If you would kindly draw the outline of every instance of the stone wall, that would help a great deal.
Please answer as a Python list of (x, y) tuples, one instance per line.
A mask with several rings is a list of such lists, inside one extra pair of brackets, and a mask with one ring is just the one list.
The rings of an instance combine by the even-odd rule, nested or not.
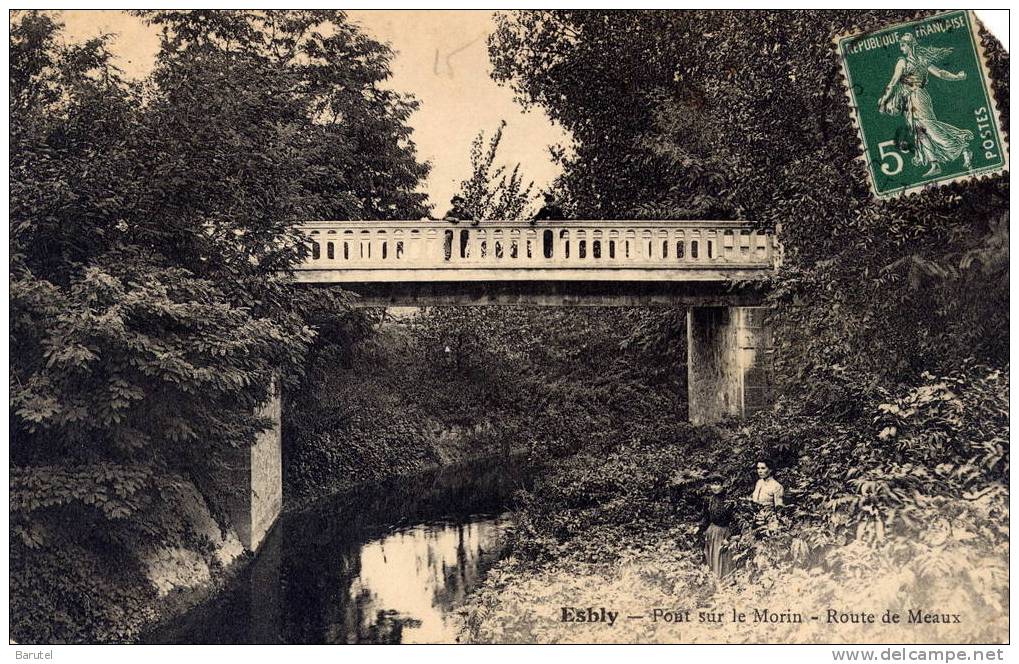
[(259, 413), (272, 420), (273, 425), (259, 435), (256, 441), (250, 448), (238, 450), (228, 469), (229, 481), (236, 488), (228, 505), (228, 511), (240, 540), (246, 549), (256, 551), (281, 511), (282, 504), (281, 397), (278, 391)]
[(773, 338), (765, 320), (766, 312), (765, 307), (742, 307), (738, 309), (740, 317), (738, 333), (743, 399), (742, 415), (746, 416), (770, 406), (773, 400)]
[(737, 352), (735, 309), (728, 307), (691, 307), (687, 313), (688, 360), (688, 400), (689, 420), (695, 424), (708, 424), (729, 416), (737, 416), (741, 410), (741, 399), (737, 366), (740, 358)]
[(764, 323), (765, 311), (764, 307), (693, 307), (688, 309), (687, 322), (688, 344), (688, 386), (689, 420), (695, 424), (709, 424), (727, 417), (742, 417), (769, 405), (772, 398), (772, 338)]
[(261, 414), (272, 419), (273, 427), (260, 435), (256, 443), (251, 449), (251, 528), (250, 541), (246, 544), (250, 550), (256, 549), (274, 523), (281, 512), (283, 495), (282, 480), (281, 421), (282, 401), (278, 392), (265, 407)]

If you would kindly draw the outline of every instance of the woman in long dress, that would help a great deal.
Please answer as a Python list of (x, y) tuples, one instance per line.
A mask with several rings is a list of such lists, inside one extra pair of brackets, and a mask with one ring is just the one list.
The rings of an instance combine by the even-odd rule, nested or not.
[(720, 477), (713, 476), (708, 479), (709, 496), (702, 525), (706, 527), (704, 534), (704, 552), (707, 565), (719, 578), (725, 578), (733, 570), (733, 563), (732, 554), (729, 548), (728, 541), (731, 535), (732, 509), (726, 499)]
[(942, 164), (946, 164), (962, 156), (964, 167), (971, 168), (972, 151), (969, 146), (975, 135), (969, 130), (961, 129), (937, 119), (927, 86), (930, 75), (946, 81), (957, 81), (966, 79), (966, 72), (951, 73), (936, 66), (953, 49), (919, 46), (911, 33), (900, 37), (899, 44), (903, 56), (896, 63), (894, 73), (877, 105), (880, 112), (892, 115), (903, 115), (914, 141), (912, 163), (916, 166), (930, 166), (924, 177), (940, 174)]

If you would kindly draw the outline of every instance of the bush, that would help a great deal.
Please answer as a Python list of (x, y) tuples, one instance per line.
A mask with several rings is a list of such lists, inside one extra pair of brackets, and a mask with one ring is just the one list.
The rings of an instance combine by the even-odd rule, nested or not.
[[(675, 312), (651, 310), (451, 307), (424, 310), (392, 322), (381, 312), (357, 314), (341, 329), (319, 339), (302, 385), (288, 395), (284, 412), (285, 480), (289, 496), (309, 497), (358, 482), (375, 481), (435, 464), (526, 449), (536, 463), (561, 458), (581, 449), (610, 450), (622, 443), (646, 444), (669, 439), (668, 425), (685, 411), (683, 344), (674, 343), (667, 362), (658, 356), (662, 343), (654, 333), (675, 323)], [(372, 323), (355, 322), (360, 315)]]
[[(833, 422), (803, 414), (786, 403), (743, 422), (708, 430), (685, 426), (662, 429), (610, 450), (584, 451), (560, 462), (523, 497), (514, 538), (514, 558), (502, 564), (464, 611), (465, 633), (471, 640), (505, 642), (610, 641), (818, 642), (837, 641), (963, 642), (1002, 641), (1007, 635), (1008, 559), (1008, 373), (971, 363), (946, 376), (924, 375), (922, 383), (894, 390), (858, 390), (860, 416)], [(829, 607), (901, 613), (904, 624), (879, 631), (867, 625), (824, 627), (793, 625), (659, 625), (649, 632), (646, 624), (610, 631), (563, 626), (541, 614), (559, 607), (607, 604), (642, 615), (649, 606), (731, 607), (785, 607), (811, 616)], [(775, 528), (755, 518), (755, 508), (738, 509), (732, 546), (739, 565), (732, 587), (718, 584), (704, 567), (695, 525), (700, 516), (702, 478), (710, 471), (723, 471), (729, 496), (748, 496), (752, 490), (754, 462), (761, 456), (775, 460), (777, 475), (786, 488), (786, 504)], [(947, 607), (964, 618), (961, 625), (907, 625), (910, 609)]]

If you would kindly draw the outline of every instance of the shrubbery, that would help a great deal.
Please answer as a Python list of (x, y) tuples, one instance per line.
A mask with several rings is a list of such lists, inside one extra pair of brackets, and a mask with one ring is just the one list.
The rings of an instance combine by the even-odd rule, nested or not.
[(285, 479), (290, 497), (313, 497), (343, 486), (381, 479), (436, 464), (527, 449), (538, 462), (561, 457), (582, 449), (609, 449), (625, 440), (641, 441), (651, 436), (669, 437), (658, 429), (685, 415), (683, 347), (677, 343), (670, 360), (661, 361), (644, 337), (675, 322), (675, 313), (646, 310), (461, 307), (423, 310), (402, 319), (363, 327), (356, 316), (380, 316), (379, 312), (354, 316), (345, 327), (321, 336), (302, 386), (289, 394), (285, 415)]
[[(663, 431), (639, 444), (622, 444), (613, 449), (581, 453), (559, 464), (522, 499), (513, 558), (502, 563), (464, 613), (466, 633), (474, 640), (519, 642), (664, 640), (734, 642), (845, 641), (1001, 641), (1007, 636), (1008, 472), (1008, 379), (1006, 373), (970, 363), (961, 371), (887, 394), (882, 389), (858, 395), (863, 416), (836, 423), (808, 417), (786, 405), (730, 427)], [(760, 624), (740, 625), (625, 625), (611, 632), (560, 624), (543, 614), (563, 606), (607, 605), (641, 615), (654, 606), (726, 611), (765, 608), (823, 615), (827, 608), (883, 613), (887, 609), (904, 615), (898, 627), (843, 625), (837, 627)], [(730, 496), (748, 496), (752, 490), (754, 461), (762, 456), (776, 460), (778, 478), (786, 486), (786, 503), (775, 529), (757, 526), (751, 507), (740, 511), (732, 546), (740, 566), (732, 584), (718, 584), (703, 563), (697, 531), (704, 474), (721, 470)], [(907, 625), (908, 610), (960, 613), (962, 625)]]
[(182, 544), (203, 551), (173, 486), (195, 488), (224, 529), (229, 528), (227, 467), (271, 422), (255, 414), (271, 396), (276, 377), (292, 388), (314, 336), (308, 299), (294, 291), (285, 275), (307, 249), (297, 224), (311, 218), (416, 218), (425, 212), (424, 194), (415, 191), (428, 166), (417, 161), (405, 121), (415, 103), (379, 84), (389, 76), (390, 51), (333, 11), (140, 11), (159, 43), (152, 73), (142, 81), (126, 80), (112, 58), (112, 34), (66, 45), (60, 26), (47, 11), (14, 12), (10, 20), (10, 314), (11, 636), (20, 642), (116, 642), (132, 640), (156, 606), (139, 552)]
[[(831, 47), (832, 36), (922, 16), (925, 12), (878, 11), (732, 12), (600, 12), (550, 10), (505, 12), (489, 44), (495, 78), (563, 124), (573, 135), (572, 151), (559, 154), (564, 171), (555, 188), (579, 218), (734, 218), (781, 226), (785, 261), (769, 285), (778, 405), (744, 422), (727, 422), (678, 444), (664, 460), (655, 446), (607, 449), (593, 448), (565, 462), (524, 501), (516, 558), (495, 574), (467, 613), (467, 632), (477, 640), (823, 640), (815, 629), (705, 629), (649, 635), (644, 624), (627, 633), (560, 629), (551, 618), (535, 622), (536, 605), (587, 601), (604, 606), (617, 592), (639, 614), (658, 598), (666, 607), (686, 598), (699, 606), (754, 604), (810, 608), (872, 601), (876, 608), (952, 606), (964, 613), (964, 624), (884, 632), (844, 631), (840, 640), (1005, 640), (1008, 438), (1008, 178), (974, 180), (887, 202), (871, 197)], [(700, 476), (711, 470), (725, 474), (730, 496), (749, 496), (758, 455), (773, 459), (789, 503), (773, 533), (754, 528), (753, 514), (738, 514), (741, 529), (732, 543), (742, 564), (734, 588), (717, 588), (703, 569), (691, 528)], [(1008, 54), (987, 34), (981, 36), (1007, 132)], [(681, 459), (674, 522), (665, 513), (661, 487), (674, 467), (671, 458)], [(648, 571), (671, 580), (656, 590), (639, 576)], [(748, 22), (767, 54), (744, 43)], [(644, 553), (631, 565), (637, 542), (666, 552)], [(598, 85), (574, 74), (596, 71)]]

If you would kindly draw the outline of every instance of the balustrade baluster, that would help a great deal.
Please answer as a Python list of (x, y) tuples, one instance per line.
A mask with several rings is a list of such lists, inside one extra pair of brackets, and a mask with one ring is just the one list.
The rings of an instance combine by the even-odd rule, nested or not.
[(360, 258), (362, 264), (367, 265), (365, 266), (371, 265), (373, 257), (375, 253), (373, 245), (373, 238), (370, 230), (363, 230), (361, 233), (361, 240), (362, 250)]
[(422, 240), (422, 251), (421, 256), (423, 265), (432, 265), (441, 264), (442, 249), (438, 229), (434, 227), (430, 227), (423, 231)]
[(405, 259), (408, 265), (415, 265), (418, 261), (418, 256), (420, 237), (420, 229), (411, 229), (407, 234), (405, 249)]
[(505, 256), (505, 243), (504, 234), (501, 229), (495, 228), (492, 232), (492, 250), (494, 262), (501, 262)]
[(392, 256), (393, 260), (402, 263), (404, 262), (406, 248), (404, 238), (404, 233), (402, 229), (393, 229), (391, 233), (392, 251)]
[(735, 256), (735, 240), (734, 231), (727, 229), (722, 231), (722, 237), (721, 258), (726, 262), (730, 262), (734, 260)]
[(480, 252), (477, 233), (475, 229), (469, 228), (464, 228), (460, 230), (463, 247), (463, 258), (465, 262), (469, 264), (476, 263), (480, 257)]
[(310, 257), (312, 261), (317, 261), (321, 255), (320, 235), (317, 231), (313, 231), (310, 235)]
[(476, 228), (471, 230), (471, 235), (474, 241), (473, 244), (476, 251), (476, 262), (481, 263), (487, 262), (488, 256), (487, 231), (480, 228)]

